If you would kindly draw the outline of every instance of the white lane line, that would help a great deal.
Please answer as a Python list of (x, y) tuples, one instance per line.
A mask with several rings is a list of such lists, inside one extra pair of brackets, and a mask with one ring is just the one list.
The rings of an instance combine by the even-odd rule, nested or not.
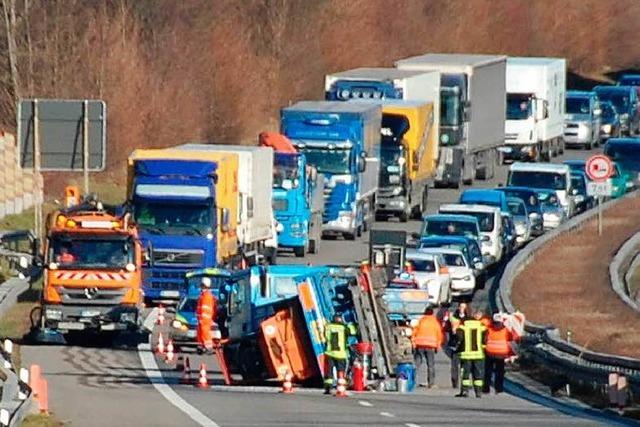
[[(148, 343), (140, 343), (138, 346), (138, 353), (143, 367), (149, 380), (160, 394), (171, 404), (183, 412), (198, 424), (204, 427), (220, 427), (214, 421), (206, 416), (196, 408), (191, 405), (180, 396), (165, 382), (163, 377), (155, 360), (154, 354), (151, 350), (151, 339), (152, 335), (150, 334)], [(157, 308), (154, 308), (144, 322), (144, 327), (152, 332), (157, 314)]]
[(421, 427), (420, 425), (412, 423), (406, 423), (405, 426), (408, 427)]
[(368, 407), (372, 407), (373, 405), (373, 404), (367, 401), (359, 400), (358, 403), (362, 406)]
[(395, 415), (391, 413), (387, 412), (381, 412), (379, 413), (381, 416), (388, 417), (395, 417)]

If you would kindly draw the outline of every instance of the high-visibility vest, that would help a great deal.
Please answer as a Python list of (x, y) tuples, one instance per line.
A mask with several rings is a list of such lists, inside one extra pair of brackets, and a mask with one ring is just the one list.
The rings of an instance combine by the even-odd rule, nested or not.
[(492, 327), (488, 329), (487, 336), (487, 340), (485, 350), (488, 355), (494, 356), (507, 357), (511, 355), (511, 348), (510, 346), (511, 336), (507, 328), (505, 327), (498, 329)]
[(483, 334), (486, 330), (485, 326), (480, 321), (474, 320), (467, 320), (458, 328), (463, 331), (464, 337), (464, 347), (460, 355), (461, 360), (480, 360), (484, 359), (484, 348), (482, 340), (483, 338)]
[(202, 291), (202, 292), (198, 299), (196, 314), (199, 321), (209, 321), (207, 320), (215, 321), (216, 307), (216, 302), (214, 296), (209, 289)]
[(331, 358), (346, 360), (348, 355), (347, 352), (347, 339), (349, 331), (346, 325), (334, 323), (329, 323), (325, 328), (326, 347), (325, 354)]
[(441, 347), (443, 339), (442, 327), (434, 315), (425, 315), (420, 319), (418, 324), (412, 334), (412, 342), (415, 348), (428, 348), (437, 349)]

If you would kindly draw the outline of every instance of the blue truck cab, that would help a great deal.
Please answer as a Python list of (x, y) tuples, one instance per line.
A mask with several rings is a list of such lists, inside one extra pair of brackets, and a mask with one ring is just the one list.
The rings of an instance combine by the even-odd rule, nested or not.
[(460, 196), (459, 203), (464, 204), (474, 204), (491, 206), (500, 208), (502, 212), (508, 213), (509, 211), (507, 200), (507, 196), (503, 192), (494, 190), (472, 189), (467, 189)]
[(324, 175), (324, 206), (322, 234), (342, 235), (347, 240), (353, 240), (368, 228), (373, 219), (375, 195), (378, 187), (380, 144), (381, 107), (377, 105), (331, 101), (302, 101), (281, 110), (281, 133), (288, 137), (300, 152), (305, 155), (308, 164), (316, 168), (317, 172)]
[(622, 135), (629, 136), (633, 135), (638, 132), (640, 125), (640, 115), (638, 111), (638, 93), (635, 86), (618, 86), (600, 85), (593, 88), (600, 100), (608, 101), (612, 103), (619, 115), (620, 124), (620, 128)]
[(278, 242), (279, 248), (291, 248), (297, 257), (303, 257), (307, 251), (311, 253), (318, 253), (322, 231), (323, 187), (322, 175), (318, 175), (315, 169), (307, 165), (305, 155), (298, 153), (276, 153), (274, 155), (274, 175), (272, 199), (274, 214), (277, 222)]
[(216, 241), (215, 237), (217, 220), (216, 205), (216, 190), (215, 186), (217, 163), (204, 161), (166, 160), (136, 160), (134, 167), (131, 193), (129, 203), (140, 232), (141, 239), (151, 255), (143, 271), (143, 289), (146, 300), (176, 300), (185, 295), (184, 277), (187, 271), (216, 265)]

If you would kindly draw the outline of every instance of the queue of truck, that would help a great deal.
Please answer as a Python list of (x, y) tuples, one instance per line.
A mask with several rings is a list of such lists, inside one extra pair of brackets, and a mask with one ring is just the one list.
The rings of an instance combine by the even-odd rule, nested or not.
[[(605, 121), (599, 94), (625, 92), (629, 98), (624, 105), (638, 109), (636, 89), (625, 86), (567, 95), (567, 120), (578, 121), (576, 139), (570, 139), (572, 125), (561, 123), (565, 108), (565, 59), (452, 54), (429, 54), (396, 61), (396, 68), (359, 68), (325, 77), (325, 100), (296, 102), (280, 111), (280, 133), (262, 133), (256, 146), (189, 143), (168, 148), (135, 150), (128, 159), (127, 198), (120, 207), (104, 207), (97, 199), (80, 199), (77, 189), (69, 188), (65, 206), (50, 215), (44, 252), (45, 282), (41, 306), (31, 317), (40, 340), (56, 340), (73, 331), (132, 331), (140, 327), (142, 303), (176, 303), (171, 329), (173, 341), (185, 347), (195, 344), (196, 326), (195, 307), (201, 278), (208, 277), (220, 306), (215, 334), (225, 340), (224, 354), (231, 370), (246, 379), (275, 378), (291, 372), (297, 381), (317, 381), (324, 373), (324, 324), (337, 313), (358, 326), (360, 339), (373, 344), (372, 363), (378, 379), (391, 376), (398, 365), (411, 362), (411, 346), (405, 329), (422, 314), (426, 305), (448, 304), (455, 298), (469, 298), (486, 283), (489, 270), (510, 257), (530, 240), (594, 205), (588, 198), (584, 165), (535, 163), (561, 153), (568, 141), (590, 147), (606, 133), (611, 137), (604, 151), (616, 160), (616, 198), (637, 185), (639, 168), (632, 155), (636, 141), (613, 139), (615, 121)], [(411, 216), (423, 221), (422, 231), (409, 237), (403, 232), (372, 230), (366, 266), (323, 266), (275, 265), (278, 251), (291, 251), (298, 257), (318, 252), (325, 235), (354, 240), (370, 230), (374, 221), (386, 221), (393, 216), (405, 223)], [(474, 179), (491, 179), (499, 162), (528, 160), (511, 164), (505, 188), (462, 191), (458, 203), (439, 206), (438, 214), (425, 216), (429, 187), (469, 185)], [(619, 119), (618, 132), (635, 130), (632, 110)], [(608, 98), (612, 109), (617, 95)]]

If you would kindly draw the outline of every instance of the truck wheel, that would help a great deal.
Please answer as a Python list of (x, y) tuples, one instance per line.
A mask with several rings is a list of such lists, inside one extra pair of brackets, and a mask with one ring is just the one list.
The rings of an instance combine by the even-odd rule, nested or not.
[(405, 223), (408, 221), (409, 217), (410, 216), (406, 213), (408, 212), (402, 212), (399, 216), (399, 218), (400, 222)]
[(346, 240), (350, 241), (354, 241), (356, 238), (356, 237), (355, 233), (343, 233), (343, 238)]
[(305, 253), (305, 247), (303, 246), (301, 247), (294, 247), (293, 249), (295, 256), (299, 258), (304, 257)]
[(320, 243), (320, 239), (316, 238), (309, 240), (309, 245), (308, 252), (312, 254), (318, 254), (319, 252)]

